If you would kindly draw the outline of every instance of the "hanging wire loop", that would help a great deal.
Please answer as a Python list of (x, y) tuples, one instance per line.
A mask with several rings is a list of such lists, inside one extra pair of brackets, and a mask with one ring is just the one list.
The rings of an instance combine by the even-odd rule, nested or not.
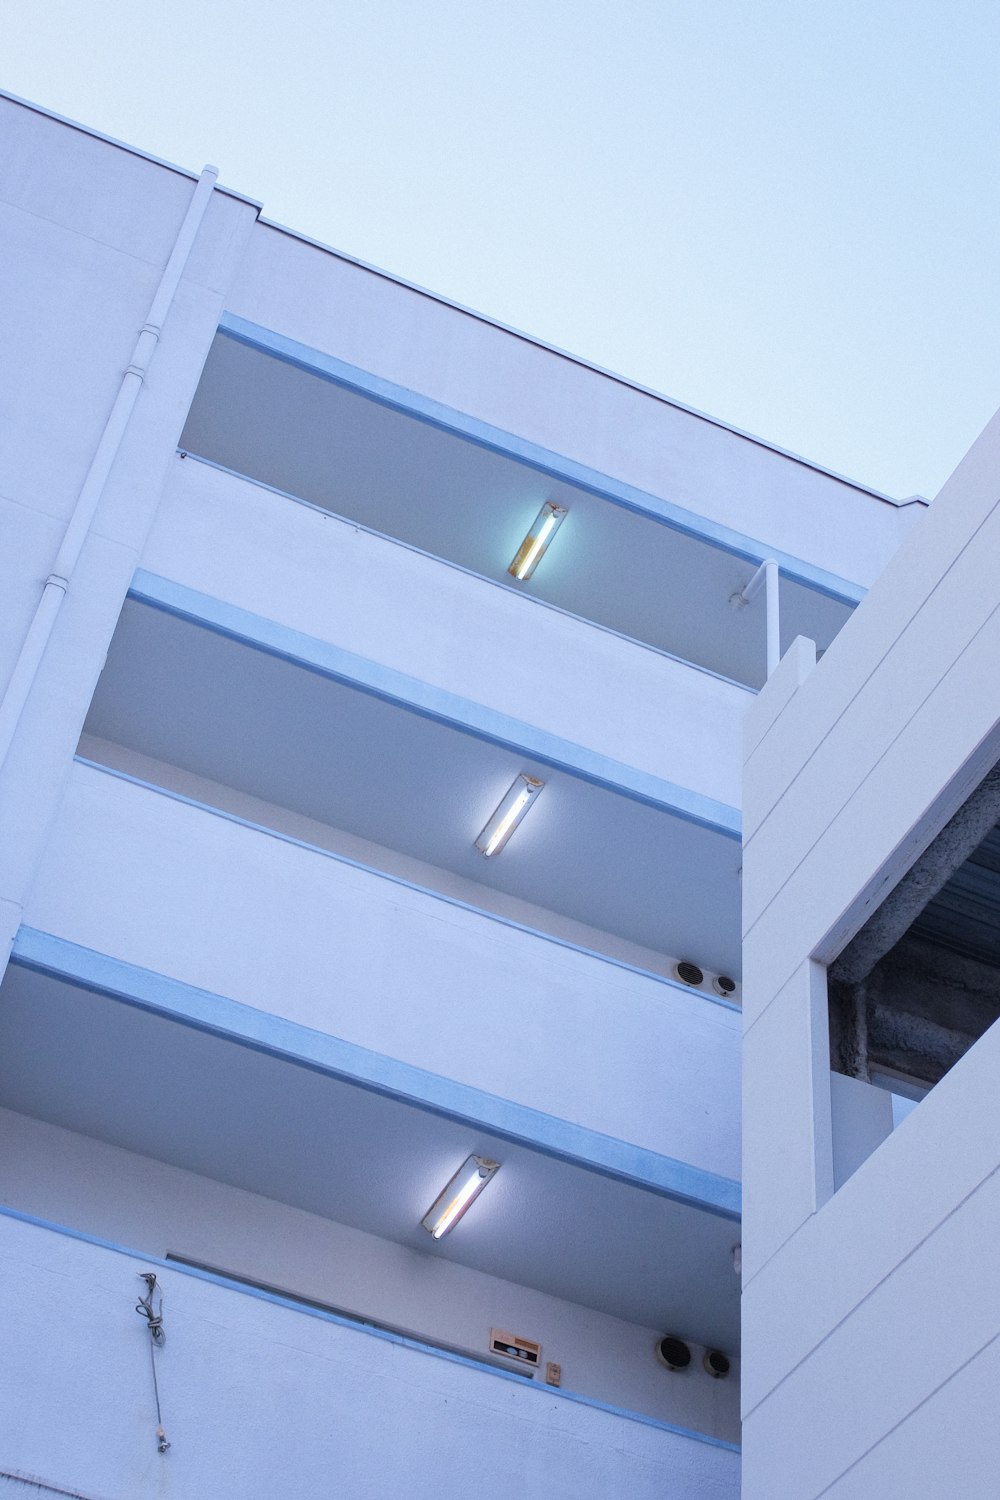
[(156, 1430), (158, 1452), (164, 1455), (171, 1445), (166, 1438), (162, 1420), (156, 1368), (155, 1350), (162, 1347), (165, 1341), (162, 1307), (162, 1293), (159, 1297), (154, 1309), (154, 1297), (157, 1287), (157, 1276), (151, 1272), (139, 1273), (147, 1288), (146, 1296), (138, 1298), (135, 1311), (146, 1318), (151, 1340), (150, 1349), (151, 1368), (156, 1408), (157, 1425)]

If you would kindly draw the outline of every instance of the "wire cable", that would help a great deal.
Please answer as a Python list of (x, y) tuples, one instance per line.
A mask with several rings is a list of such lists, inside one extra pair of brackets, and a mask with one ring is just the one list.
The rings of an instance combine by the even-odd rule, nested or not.
[(153, 1298), (157, 1285), (157, 1276), (151, 1272), (140, 1273), (140, 1279), (145, 1281), (147, 1288), (146, 1296), (138, 1298), (135, 1311), (146, 1318), (150, 1336), (150, 1355), (157, 1424), (156, 1431), (158, 1451), (163, 1455), (170, 1448), (170, 1443), (166, 1438), (162, 1420), (156, 1365), (156, 1347), (162, 1347), (165, 1340), (162, 1311), (162, 1293), (159, 1298), (158, 1308), (154, 1309)]

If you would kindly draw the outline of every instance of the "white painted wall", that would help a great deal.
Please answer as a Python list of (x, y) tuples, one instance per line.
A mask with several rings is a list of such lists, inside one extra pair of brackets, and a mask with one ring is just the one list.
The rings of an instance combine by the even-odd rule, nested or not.
[(140, 564), (145, 569), (495, 709), (561, 737), (732, 806), (739, 806), (741, 765), (739, 721), (752, 697), (751, 692), (418, 552), (193, 459), (177, 459)]
[(746, 779), (744, 1038), (744, 1407), (746, 1500), (991, 1494), (1000, 1465), (992, 1382), (1000, 1329), (994, 1247), (1000, 1153), (995, 1104), (1000, 1032), (993, 1027), (835, 1193), (824, 970), (1000, 755), (1000, 605), (995, 578), (1000, 526), (1000, 419), (995, 419), (818, 667), (788, 664), (759, 699), (750, 717)]
[(995, 1272), (995, 1244), (1000, 1202), (1000, 1138), (994, 1109), (1000, 1035), (994, 1027), (829, 1201), (805, 1222), (746, 1287), (744, 1304), (746, 1496), (779, 1500), (830, 1494), (914, 1496), (989, 1494), (1000, 1459), (1000, 1443), (992, 1417), (995, 1392), (992, 1370), (1000, 1337), (1000, 1303)]
[[(23, 914), (62, 935), (260, 1006), (304, 1020), (491, 1090), (727, 1172), (734, 1171), (735, 1016), (704, 1001), (155, 795), (70, 766), (87, 706), (168, 473), (181, 474), (173, 450), (255, 215), (253, 206), (217, 193), (182, 281), (0, 783), (0, 898), (8, 937)], [(7, 1364), (19, 1377), (0, 1385), (0, 1466), (101, 1495), (315, 1495), (335, 1476), (355, 1492), (431, 1493), (429, 1444), (445, 1443), (462, 1493), (506, 1493), (512, 1469), (520, 1492), (596, 1496), (623, 1489), (711, 1498), (735, 1493), (736, 1456), (626, 1420), (178, 1276), (200, 1299), (176, 1385), (168, 1469), (150, 1444), (142, 1328), (132, 1311), (134, 1263), (121, 1259), (126, 1336), (139, 1356), (139, 1377), (103, 1323), (109, 1279), (118, 1309), (118, 1256), (4, 1221)], [(6, 149), (0, 199), (14, 295), (5, 317), (13, 352), (0, 396), (18, 427), (0, 462), (0, 497), (16, 567), (1, 579), (13, 604), (0, 636), (0, 687), (7, 677), (107, 418), (194, 186), (191, 179), (23, 107), (1, 103)], [(653, 1332), (455, 1266), (421, 1277), (395, 1246), (32, 1122), (8, 1123), (8, 1186), (24, 1207), (161, 1251), (183, 1230), (193, 1252), (295, 1287), (460, 1342), (478, 1343), (487, 1313), (502, 1300), (511, 1323), (549, 1329), (567, 1365), (606, 1399), (655, 1407), (667, 1391), (676, 1419), (734, 1434), (736, 1384), (670, 1376), (652, 1361)], [(356, 595), (322, 599), (314, 513), (262, 502), (251, 534), (246, 497), (227, 492), (218, 508), (187, 492), (156, 532), (184, 582), (195, 572), (206, 589), (318, 630), (480, 696), (468, 647), (448, 651), (449, 631), (475, 629), (469, 579), (450, 569), (451, 594), (433, 607), (427, 559), (366, 537), (353, 546), (384, 618)], [(517, 708), (515, 671), (497, 672), (497, 698), (512, 712), (643, 765), (665, 755), (693, 785), (734, 785), (735, 765), (711, 749), (730, 711), (713, 681), (607, 635), (595, 649), (617, 695), (603, 723), (586, 697), (583, 626), (547, 611), (570, 663), (566, 687), (546, 696), (539, 678)], [(392, 590), (415, 589), (428, 606), (440, 668), (410, 655)], [(426, 946), (437, 1009), (421, 1022), (401, 1003), (418, 946)], [(470, 994), (477, 997), (494, 1055), (476, 1071), (466, 1025)], [(655, 1049), (671, 1051), (675, 1118), (663, 1112)], [(677, 701), (698, 726), (684, 743), (656, 722)], [(490, 628), (512, 630), (527, 658), (528, 616), (500, 617)], [(325, 562), (349, 561), (350, 539), (340, 533)], [(330, 976), (346, 959), (344, 986), (330, 1006)], [(495, 978), (510, 955), (515, 985)], [(712, 1090), (716, 1112), (704, 1110), (700, 1088)], [(464, 1040), (456, 1051), (435, 1020)]]
[(95, 1496), (169, 1495), (301, 1500), (330, 1492), (421, 1497), (474, 1494), (499, 1500), (515, 1486), (519, 1495), (587, 1500), (616, 1494), (718, 1500), (737, 1494), (736, 1454), (353, 1330), (179, 1273), (163, 1271), (166, 1343), (156, 1355), (162, 1418), (171, 1449), (157, 1454), (148, 1335), (134, 1309), (140, 1260), (7, 1218), (0, 1220), (0, 1291), (8, 1367), (18, 1372), (0, 1388), (0, 1468), (34, 1475)]
[(507, 1098), (728, 1177), (738, 1176), (738, 1014), (698, 997), (393, 882), (77, 763), (26, 914), (28, 925)]
[(8, 1110), (0, 1110), (3, 1166), (0, 1170), (0, 1199), (4, 1206), (162, 1258), (169, 1252), (233, 1272), (413, 1334), (486, 1356), (490, 1327), (508, 1328), (542, 1343), (545, 1357), (562, 1364), (563, 1389), (732, 1442), (739, 1442), (739, 1360), (727, 1381), (714, 1381), (701, 1369), (701, 1346), (693, 1345), (692, 1367), (673, 1376), (655, 1359), (654, 1344), (664, 1334), (406, 1246)]
[(866, 586), (880, 573), (914, 514), (692, 414), (516, 336), (268, 225), (258, 224), (230, 294), (227, 310), (551, 450)]
[[(674, 969), (683, 956), (651, 949), (479, 882), (230, 787), (99, 737), (84, 733), (79, 744), (79, 756), (278, 833), (357, 862), (580, 947), (672, 980), (676, 984)], [(712, 981), (717, 975), (703, 966), (704, 982), (692, 993), (713, 996)], [(739, 987), (732, 997), (739, 1002)]]
[[(0, 219), (6, 252), (0, 302), (6, 340), (0, 394), (7, 425), (0, 463), (0, 510), (8, 542), (0, 559), (0, 586), (6, 603), (0, 641), (0, 691), (6, 686), (83, 483), (194, 189), (192, 180), (8, 100), (0, 100), (4, 153), (0, 166)], [(219, 192), (212, 198), (108, 482), (0, 780), (0, 820), (5, 832), (0, 860), (0, 905), (9, 942), (46, 834), (104, 655), (221, 310), (223, 293), (256, 213), (249, 206)]]

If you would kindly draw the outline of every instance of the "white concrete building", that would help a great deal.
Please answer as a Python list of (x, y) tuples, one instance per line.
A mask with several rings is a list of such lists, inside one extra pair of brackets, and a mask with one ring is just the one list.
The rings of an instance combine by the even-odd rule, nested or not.
[(786, 658), (748, 715), (745, 816), (744, 1405), (746, 1500), (892, 1500), (995, 1494), (1000, 1454), (994, 1411), (1000, 1356), (996, 1247), (1000, 1153), (996, 1097), (1000, 1062), (1000, 818), (1000, 601), (996, 563), (1000, 541), (1000, 419), (994, 419), (825, 657), (816, 667), (804, 642)]
[[(802, 635), (828, 647), (922, 508), (897, 503), (267, 222), (246, 197), (4, 97), (0, 201), (7, 254), (0, 474), (5, 609), (0, 627), (0, 899), (8, 964), (0, 991), (0, 1289), (6, 1378), (0, 1386), (0, 1486), (104, 1499), (372, 1495), (722, 1500), (739, 1492), (740, 908), (741, 723), (766, 675), (766, 590), (739, 601), (762, 562), (779, 564), (780, 646)], [(470, 1154), (501, 1164), (459, 1225), (435, 1241), (420, 1220)], [(503, 851), (485, 858), (476, 840), (519, 777), (543, 784)], [(566, 516), (530, 579), (511, 577), (510, 563), (544, 505)], [(751, 1253), (764, 1265), (799, 1208), (763, 1206)], [(691, 1346), (688, 1368), (668, 1371), (655, 1352), (665, 1334)], [(135, 1310), (151, 1273), (166, 1340)], [(516, 1339), (537, 1364), (491, 1348), (493, 1329)], [(790, 663), (753, 712), (771, 715)]]

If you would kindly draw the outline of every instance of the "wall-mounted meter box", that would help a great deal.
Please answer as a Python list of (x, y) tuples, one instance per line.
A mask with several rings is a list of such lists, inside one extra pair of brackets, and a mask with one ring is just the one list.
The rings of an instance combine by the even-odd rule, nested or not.
[(501, 1355), (532, 1367), (538, 1367), (540, 1363), (541, 1344), (518, 1337), (494, 1327), (490, 1333), (490, 1352)]

